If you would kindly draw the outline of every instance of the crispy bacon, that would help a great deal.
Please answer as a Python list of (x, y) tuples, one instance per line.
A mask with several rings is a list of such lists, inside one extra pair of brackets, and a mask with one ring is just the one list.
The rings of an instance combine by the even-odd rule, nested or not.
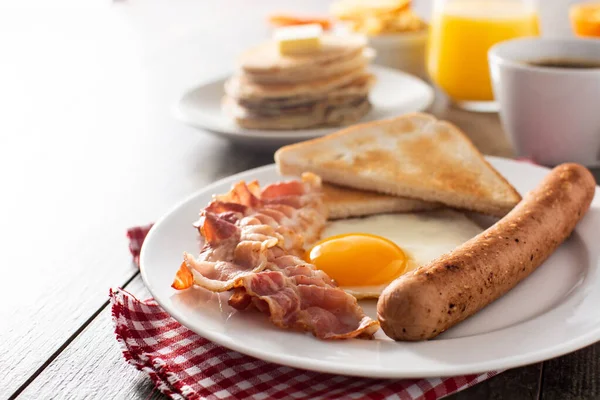
[(229, 305), (238, 310), (243, 310), (249, 308), (252, 304), (253, 297), (246, 292), (245, 288), (241, 287), (233, 288), (233, 292), (228, 301)]
[[(188, 272), (193, 275), (195, 284), (214, 291), (226, 291), (232, 288), (236, 280), (243, 276), (258, 272), (268, 267), (269, 260), (276, 258), (281, 253), (299, 255), (303, 254), (305, 241), (311, 243), (317, 240), (326, 220), (325, 209), (322, 203), (320, 189), (320, 180), (315, 175), (307, 175), (302, 182), (294, 181), (267, 186), (262, 192), (256, 182), (235, 184), (231, 191), (225, 195), (215, 196), (213, 201), (201, 212), (200, 218), (195, 224), (205, 241), (199, 257), (195, 258), (188, 253), (184, 253), (184, 261)], [(286, 198), (296, 197), (294, 206), (288, 205), (289, 201), (278, 202), (274, 194), (281, 194)], [(262, 199), (265, 192), (266, 201)]]
[(212, 246), (216, 246), (223, 241), (233, 237), (237, 239), (239, 235), (239, 230), (236, 225), (224, 219), (220, 218), (216, 215), (210, 212), (205, 211), (200, 220), (199, 228), (202, 236), (208, 245)]
[(185, 263), (184, 261), (180, 267), (176, 274), (176, 276), (172, 285), (173, 289), (182, 290), (191, 287), (193, 284), (193, 275)]
[(293, 278), (287, 277), (283, 271), (264, 271), (241, 278), (236, 284), (243, 287), (248, 295), (255, 297), (267, 304), (271, 321), (279, 327), (311, 332), (316, 336), (322, 339), (342, 339), (354, 337), (370, 337), (379, 329), (379, 324), (365, 315), (359, 306), (356, 299), (339, 288), (326, 285), (313, 285), (297, 284)]
[(311, 174), (304, 174), (302, 181), (283, 182), (267, 186), (261, 190), (257, 182), (235, 184), (229, 193), (214, 197), (213, 201), (202, 211), (199, 221), (195, 224), (204, 240), (204, 245), (197, 259), (187, 252), (172, 286), (180, 290), (190, 287), (194, 284), (215, 292), (232, 290), (229, 304), (240, 311), (252, 306), (269, 315), (272, 322), (279, 327), (311, 332), (321, 339), (342, 339), (356, 337), (371, 337), (378, 328), (378, 323), (365, 316), (354, 297), (341, 290), (329, 276), (301, 259), (305, 246), (319, 239), (320, 233), (326, 222), (326, 210), (322, 202), (319, 178)]
[(298, 181), (292, 181), (290, 182), (283, 182), (272, 184), (268, 186), (262, 191), (261, 195), (261, 199), (265, 200), (268, 199), (274, 199), (283, 198), (289, 196), (302, 196), (305, 192), (305, 186), (302, 182)]

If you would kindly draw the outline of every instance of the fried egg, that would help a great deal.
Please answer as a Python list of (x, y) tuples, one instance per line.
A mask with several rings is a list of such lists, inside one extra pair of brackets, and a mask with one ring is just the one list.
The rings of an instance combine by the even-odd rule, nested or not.
[(408, 214), (387, 214), (358, 218), (330, 221), (326, 226), (319, 241), (306, 252), (306, 260), (325, 272), (338, 283), (340, 287), (358, 299), (369, 298), (378, 298), (385, 287), (395, 279), (406, 272), (427, 264), (438, 257), (450, 251), (482, 232), (482, 228), (462, 213), (451, 210), (434, 211)]

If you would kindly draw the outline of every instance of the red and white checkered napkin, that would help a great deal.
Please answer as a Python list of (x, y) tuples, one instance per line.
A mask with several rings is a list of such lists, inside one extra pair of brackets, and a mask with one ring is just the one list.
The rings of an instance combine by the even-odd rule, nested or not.
[[(262, 361), (230, 350), (204, 339), (180, 324), (159, 307), (154, 300), (141, 301), (122, 289), (117, 289), (110, 292), (116, 337), (122, 346), (125, 359), (140, 370), (146, 372), (154, 382), (159, 390), (174, 399), (247, 399), (287, 398), (302, 399), (419, 399), (434, 400), (462, 390), (497, 374), (497, 372), (448, 378), (390, 380), (349, 377), (301, 370)], [(137, 258), (141, 244), (150, 226), (129, 229), (128, 235), (133, 256)]]

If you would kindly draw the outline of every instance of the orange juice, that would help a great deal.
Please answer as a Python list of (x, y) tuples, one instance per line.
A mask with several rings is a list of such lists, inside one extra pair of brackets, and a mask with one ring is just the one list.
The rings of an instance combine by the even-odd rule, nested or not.
[(594, 3), (575, 4), (571, 6), (569, 15), (572, 27), (576, 35), (586, 37), (600, 37), (600, 2)]
[(487, 52), (492, 45), (505, 40), (526, 36), (535, 36), (539, 34), (538, 19), (536, 12), (531, 6), (518, 1), (484, 0), (458, 0), (446, 2), (435, 10), (430, 30), (428, 57), (428, 71), (432, 80), (446, 92), (449, 97), (458, 102), (480, 102), (493, 101), (493, 96), (488, 65)]

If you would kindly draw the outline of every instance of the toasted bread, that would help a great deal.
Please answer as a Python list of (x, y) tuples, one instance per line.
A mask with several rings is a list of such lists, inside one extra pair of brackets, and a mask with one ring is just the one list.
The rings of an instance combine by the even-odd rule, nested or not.
[(454, 125), (441, 121), (428, 114), (414, 113), (392, 119), (372, 122), (353, 126), (324, 137), (280, 148), (274, 155), (281, 175), (297, 175), (306, 171), (320, 175), (323, 181), (353, 188), (441, 203), (451, 207), (469, 210), (495, 216), (503, 216), (521, 200), (520, 195), (484, 158), (467, 137)]
[(324, 195), (324, 202), (328, 210), (329, 219), (338, 219), (384, 213), (399, 212), (411, 212), (431, 210), (441, 207), (440, 203), (433, 203), (420, 200), (387, 195), (370, 191), (359, 190), (328, 184), (323, 184), (322, 188)]

